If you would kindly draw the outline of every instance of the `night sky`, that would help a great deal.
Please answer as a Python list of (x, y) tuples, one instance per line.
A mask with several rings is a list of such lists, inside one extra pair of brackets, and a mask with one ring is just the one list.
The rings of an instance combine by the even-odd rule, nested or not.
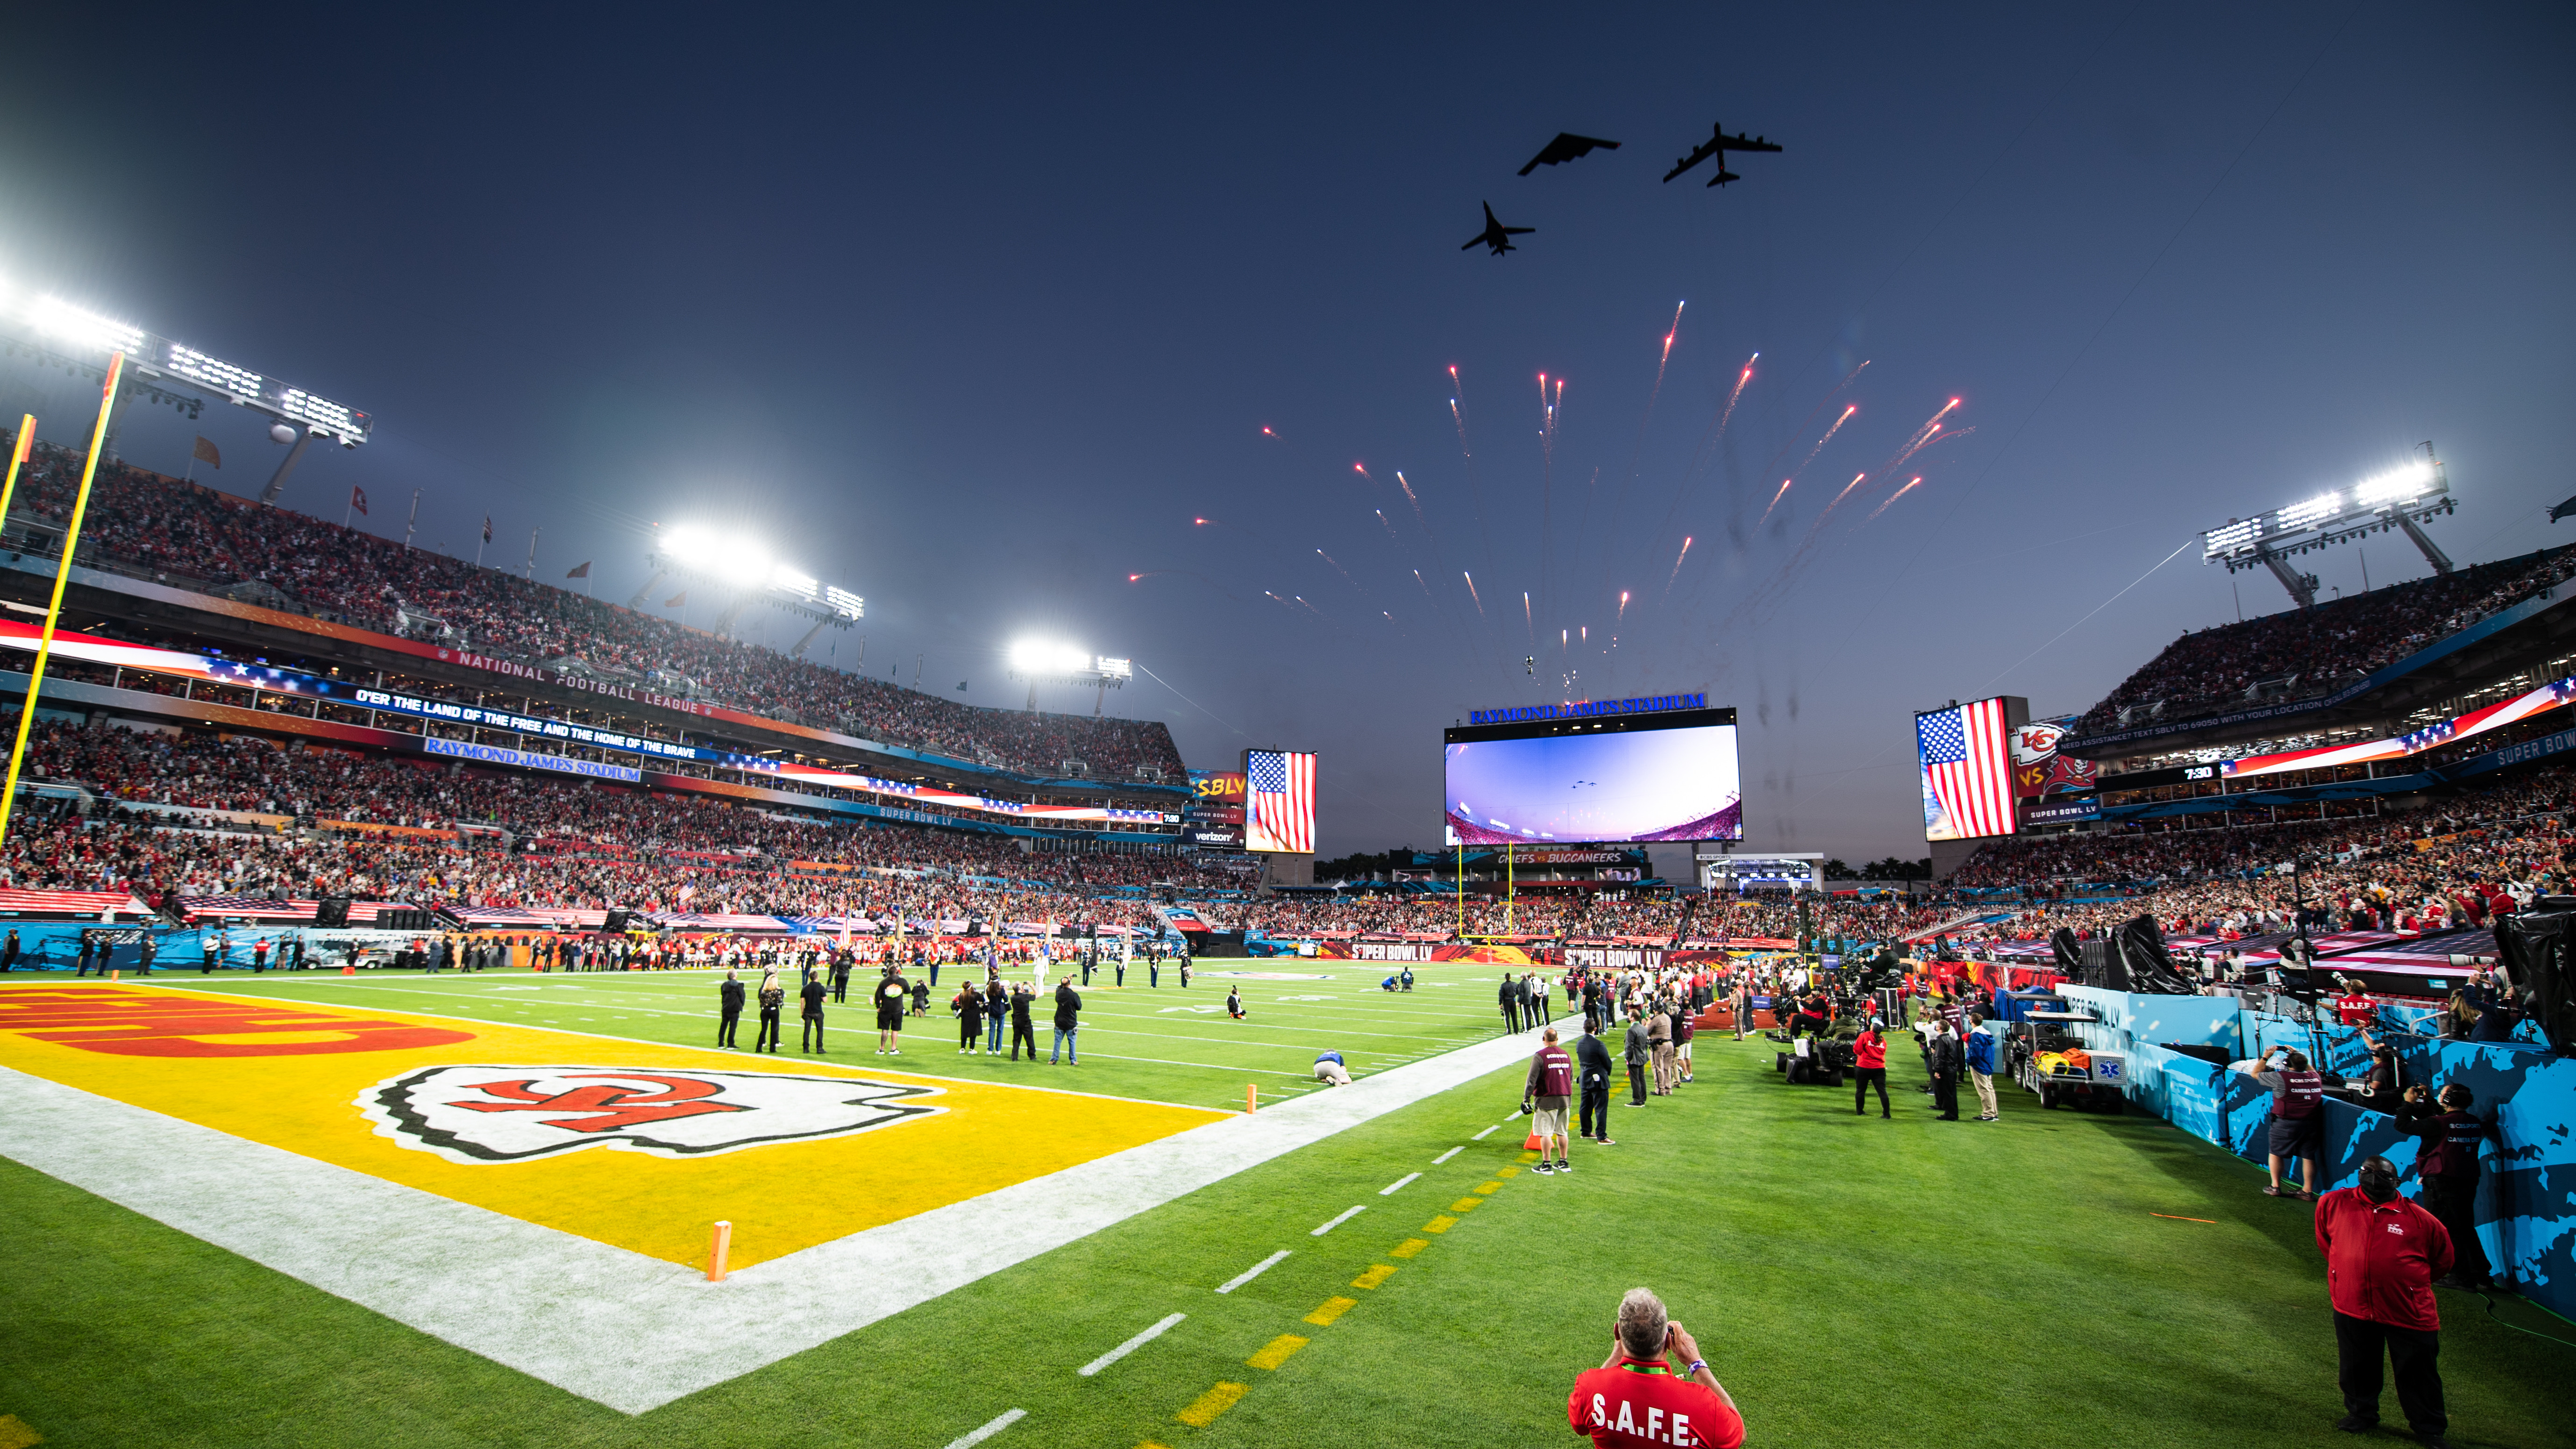
[[(31, 8), (0, 36), (0, 282), (59, 295), (373, 413), (374, 443), (308, 455), (285, 501), (335, 522), (354, 483), (392, 537), (421, 489), (419, 543), (468, 556), (489, 513), (496, 560), (556, 581), (583, 560), (618, 601), (642, 584), (649, 523), (736, 526), (868, 604), (830, 658), (981, 705), (1020, 703), (1001, 651), (1037, 632), (1140, 664), (1114, 711), (1166, 719), (1194, 767), (1228, 767), (1251, 742), (1323, 753), (1323, 853), (1438, 842), (1440, 729), (1475, 707), (1693, 690), (1743, 709), (1750, 844), (1862, 857), (1922, 853), (1909, 712), (1957, 698), (2022, 693), (2040, 715), (2083, 710), (2178, 632), (2286, 605), (2270, 577), (2201, 567), (2196, 545), (2078, 624), (2201, 529), (2384, 471), (2433, 439), (2460, 505), (2430, 531), (2463, 564), (2575, 539), (2541, 511), (2575, 490), (2564, 419), (2576, 386), (2576, 23), (2566, 8), (2365, 4), (2037, 7), (1419, 8), (887, 13), (507, 9), (391, 22), (356, 10)], [(251, 414), (144, 409), (122, 431), (126, 459), (177, 474), (198, 430), (224, 449), (219, 487), (255, 494), (280, 455)], [(0, 406), (59, 442), (85, 436), (93, 391), (17, 365), (0, 370)], [(1721, 191), (1659, 177), (1717, 121), (1785, 144)], [(2303, 560), (2342, 593), (2427, 573), (2399, 538)], [(1485, 202), (1534, 233), (1505, 258), (1461, 251)], [(1620, 140), (1623, 149), (1514, 175), (1560, 129)], [(1954, 396), (1942, 440), (1884, 479), (1880, 467)], [(1538, 375), (1565, 383), (1548, 439)]]

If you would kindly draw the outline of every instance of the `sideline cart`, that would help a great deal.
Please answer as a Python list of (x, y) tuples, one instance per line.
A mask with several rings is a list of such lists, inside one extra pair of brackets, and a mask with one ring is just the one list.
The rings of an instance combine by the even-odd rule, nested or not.
[(2126, 1111), (2127, 1060), (2121, 1052), (2090, 1052), (2066, 1030), (2070, 1025), (2098, 1023), (2099, 1017), (2087, 1012), (2061, 1008), (2028, 1010), (2015, 1030), (2015, 1080), (2038, 1097), (2044, 1110), (2063, 1106), (2112, 1114)]

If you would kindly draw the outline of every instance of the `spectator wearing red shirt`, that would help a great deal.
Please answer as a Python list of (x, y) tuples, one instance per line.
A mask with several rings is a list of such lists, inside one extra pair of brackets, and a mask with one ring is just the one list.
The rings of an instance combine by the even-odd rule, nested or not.
[(2326, 1260), (2339, 1360), (2339, 1384), (2348, 1413), (2335, 1426), (2348, 1432), (2365, 1433), (2378, 1424), (2383, 1352), (2394, 1377), (2398, 1401), (2411, 1429), (2425, 1445), (2444, 1446), (2447, 1423), (2437, 1365), (2439, 1321), (2431, 1282), (2451, 1269), (2454, 1254), (2449, 1233), (2432, 1213), (2399, 1195), (2397, 1170), (2386, 1158), (2373, 1156), (2359, 1166), (2359, 1186), (2329, 1192), (2317, 1203), (2315, 1237)]
[(2371, 998), (2357, 986), (2347, 983), (2346, 993), (2336, 999), (2334, 1005), (2340, 1023), (2349, 1026), (2366, 1026), (2375, 1019), (2376, 1007)]
[[(1590, 1437), (1597, 1449), (1692, 1449), (1739, 1449), (1745, 1438), (1745, 1425), (1730, 1396), (1708, 1368), (1690, 1334), (1678, 1323), (1670, 1322), (1664, 1305), (1649, 1289), (1636, 1288), (1624, 1295), (1615, 1320), (1613, 1350), (1601, 1367), (1580, 1374), (1567, 1403), (1570, 1429)], [(1686, 1367), (1678, 1375), (1667, 1355), (1680, 1358)]]

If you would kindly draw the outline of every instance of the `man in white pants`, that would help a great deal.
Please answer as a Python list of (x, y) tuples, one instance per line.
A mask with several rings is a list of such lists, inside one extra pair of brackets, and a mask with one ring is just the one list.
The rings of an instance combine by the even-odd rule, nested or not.
[(1352, 1081), (1338, 1050), (1327, 1050), (1316, 1059), (1314, 1066), (1314, 1075), (1318, 1081), (1332, 1086), (1349, 1085)]
[(1981, 1013), (1971, 1013), (1968, 1018), (1971, 1029), (1966, 1039), (1964, 1053), (1968, 1072), (1980, 1103), (1979, 1122), (1993, 1122), (1999, 1119), (1998, 1105), (1992, 1079), (1998, 1064), (1996, 1042)]

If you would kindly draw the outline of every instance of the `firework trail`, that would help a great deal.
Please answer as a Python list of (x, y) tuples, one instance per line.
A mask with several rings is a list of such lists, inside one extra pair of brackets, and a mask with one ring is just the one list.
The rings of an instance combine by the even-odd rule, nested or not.
[(1851, 404), (1826, 431), (1798, 466), (1791, 473), (1792, 478), (1804, 469), (1848, 420), (1857, 413), (1857, 404)]
[(1366, 469), (1363, 464), (1354, 461), (1353, 470), (1374, 486), (1376, 480)]
[(1868, 472), (1856, 473), (1854, 478), (1818, 516), (1817, 520), (1811, 527), (1811, 536), (1815, 529), (1820, 529), (1835, 507), (1869, 476)]
[(1427, 582), (1423, 577), (1419, 569), (1413, 569), (1412, 573), (1426, 598), (1432, 597), (1431, 592), (1428, 588)]
[(1721, 414), (1715, 436), (1722, 437), (1741, 396), (1754, 374), (1754, 365), (1759, 355), (1758, 350), (1744, 366)]
[(1666, 594), (1668, 595), (1673, 583), (1677, 578), (1679, 570), (1695, 540), (1687, 535), (1668, 579)]
[(1490, 526), (1483, 511), (1481, 481), (1476, 468), (1463, 417), (1463, 387), (1458, 368), (1452, 364), (1448, 369), (1452, 383), (1450, 403), (1468, 476), (1483, 558), (1490, 563), (1493, 556)]
[(1524, 591), (1525, 631), (1530, 639), (1534, 642), (1534, 619), (1531, 606), (1531, 596), (1529, 592)]
[(1354, 588), (1366, 597), (1366, 592), (1340, 564), (1320, 547), (1313, 551), (1321, 557), (1350, 583)]
[(1794, 479), (1786, 478), (1771, 502), (1755, 526), (1758, 531), (1763, 522), (1766, 522), (1781, 500), (1790, 489)]
[(1394, 476), (1417, 516), (1417, 522), (1428, 538), (1432, 536), (1418, 496), (1412, 488), (1401, 470), (1397, 470)]
[(1391, 523), (1384, 514), (1382, 509), (1373, 510), (1373, 514), (1389, 534), (1391, 541), (1398, 537)]
[(1481, 598), (1474, 585), (1471, 573), (1462, 570), (1462, 576), (1466, 582), (1476, 606), (1481, 620), (1486, 617), (1481, 605)]
[(1863, 522), (1873, 521), (1896, 501), (1922, 482), (1923, 478), (1918, 475), (1886, 499)]
[(1613, 624), (1624, 621), (1624, 611), (1630, 599), (1630, 592), (1623, 590), (1620, 595), (1617, 614)]

